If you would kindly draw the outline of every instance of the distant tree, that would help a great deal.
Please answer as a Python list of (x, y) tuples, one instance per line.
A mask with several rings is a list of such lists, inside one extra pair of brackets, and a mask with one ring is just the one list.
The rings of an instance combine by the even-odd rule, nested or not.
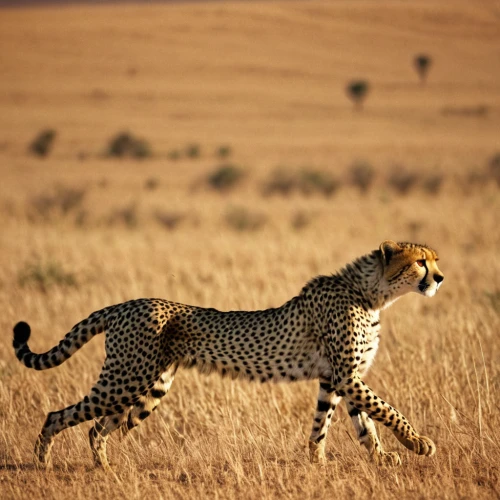
[(348, 96), (353, 102), (356, 108), (362, 109), (364, 101), (366, 97), (369, 90), (369, 83), (365, 80), (354, 80), (349, 82), (346, 89)]
[(54, 141), (56, 137), (56, 131), (52, 129), (45, 129), (40, 132), (34, 139), (31, 143), (29, 147), (30, 152), (35, 155), (41, 157), (46, 157), (50, 152), (53, 146)]
[(422, 84), (426, 82), (428, 72), (432, 63), (432, 58), (428, 55), (424, 54), (420, 54), (414, 57), (414, 65), (417, 72), (420, 78)]

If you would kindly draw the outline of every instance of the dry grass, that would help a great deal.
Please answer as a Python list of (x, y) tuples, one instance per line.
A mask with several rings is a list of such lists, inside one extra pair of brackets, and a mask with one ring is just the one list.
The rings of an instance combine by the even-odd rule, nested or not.
[[(305, 2), (82, 7), (1, 11), (0, 45), (19, 49), (10, 56), (2, 52), (0, 144), (1, 205), (0, 331), (0, 485), (1, 499), (46, 498), (244, 498), (497, 498), (499, 494), (500, 276), (497, 183), (481, 176), (494, 152), (499, 121), (498, 65), (493, 65), (499, 32), (492, 2), (395, 3)], [(40, 472), (32, 464), (32, 448), (47, 412), (63, 408), (84, 396), (98, 375), (103, 358), (103, 338), (96, 338), (60, 368), (43, 372), (28, 371), (14, 358), (10, 331), (20, 318), (32, 324), (32, 350), (41, 351), (53, 346), (72, 325), (96, 309), (132, 298), (150, 296), (223, 309), (257, 309), (279, 305), (294, 295), (313, 275), (331, 273), (353, 258), (371, 250), (385, 238), (425, 242), (438, 249), (446, 281), (435, 299), (407, 295), (383, 315), (382, 345), (367, 382), (439, 446), (436, 456), (426, 460), (406, 452), (385, 428), (380, 429), (385, 448), (400, 450), (404, 465), (396, 469), (376, 468), (358, 445), (344, 407), (338, 409), (327, 442), (328, 465), (323, 468), (309, 465), (305, 448), (315, 405), (316, 382), (263, 386), (181, 372), (158, 411), (122, 442), (112, 436), (109, 448), (115, 474), (108, 475), (93, 469), (87, 439), (88, 423), (62, 432), (53, 448), (54, 472)], [(312, 164), (344, 181), (330, 199), (318, 194), (263, 197), (260, 188), (279, 163), (296, 170)], [(231, 161), (245, 166), (245, 181), (226, 193), (192, 188), (221, 162), (214, 153), (221, 144), (231, 145)], [(107, 139), (125, 128), (151, 142), (156, 156), (142, 162), (101, 158)], [(373, 86), (362, 111), (354, 113), (344, 93), (345, 81), (363, 75)], [(43, 160), (27, 156), (27, 143), (45, 126), (58, 130), (53, 152)], [(387, 181), (397, 163), (419, 173), (418, 185), (404, 197), (390, 190)], [(350, 166), (356, 161), (368, 161), (376, 175), (366, 195), (351, 183)], [(252, 230), (234, 231), (226, 219), (233, 207), (266, 221)], [(432, 50), (434, 64), (423, 88), (411, 67), (413, 54)], [(492, 111), (483, 118), (440, 115), (443, 106), (472, 106), (482, 102)], [(433, 196), (419, 186), (439, 165), (445, 180)], [(169, 150), (184, 151), (189, 144), (200, 144), (200, 158), (167, 159)], [(463, 184), (472, 171), (481, 182)], [(373, 65), (373, 51), (380, 53), (380, 65)]]
[[(0, 299), (3, 305), (0, 365), (1, 458), (0, 475), (4, 498), (24, 498), (43, 489), (48, 498), (114, 497), (118, 493), (134, 498), (149, 495), (166, 498), (218, 497), (231, 498), (319, 497), (334, 493), (340, 497), (491, 497), (498, 495), (499, 427), (498, 405), (500, 344), (498, 237), (498, 193), (492, 184), (488, 195), (465, 198), (443, 194), (429, 199), (419, 193), (382, 202), (375, 194), (364, 197), (354, 188), (340, 192), (332, 202), (324, 198), (266, 199), (259, 206), (268, 216), (268, 224), (255, 231), (234, 232), (223, 223), (229, 201), (218, 194), (203, 193), (191, 202), (191, 210), (199, 213), (198, 220), (167, 231), (146, 215), (138, 227), (90, 225), (82, 229), (66, 219), (33, 223), (19, 211), (2, 217), (3, 236)], [(41, 351), (53, 345), (75, 323), (99, 307), (135, 297), (154, 296), (223, 309), (253, 309), (279, 305), (298, 291), (308, 278), (319, 273), (329, 273), (387, 237), (425, 241), (439, 249), (446, 282), (434, 300), (408, 295), (385, 313), (381, 351), (367, 380), (380, 394), (403, 411), (419, 430), (435, 439), (439, 452), (431, 459), (418, 458), (402, 448), (391, 435), (381, 428), (385, 447), (401, 451), (404, 466), (395, 470), (380, 469), (368, 463), (364, 451), (359, 448), (344, 408), (339, 409), (327, 443), (328, 466), (323, 469), (309, 465), (305, 448), (315, 402), (316, 384), (261, 385), (203, 377), (194, 372), (181, 372), (159, 411), (123, 442), (112, 437), (110, 453), (116, 475), (107, 476), (93, 469), (87, 441), (88, 423), (60, 434), (54, 448), (55, 471), (47, 474), (33, 469), (31, 449), (47, 412), (67, 406), (83, 397), (96, 378), (103, 358), (102, 339), (96, 339), (60, 368), (45, 372), (28, 371), (15, 360), (11, 345), (11, 327), (19, 318), (29, 320), (33, 328), (32, 348)], [(19, 280), (31, 262), (56, 262), (64, 272), (72, 271), (74, 283), (48, 281), (47, 287)], [(289, 225), (297, 206), (315, 213), (309, 225), (297, 232)], [(157, 189), (154, 196), (177, 196), (181, 205), (191, 196), (188, 184), (176, 191)], [(91, 198), (103, 188), (89, 189), (87, 211), (92, 212)], [(262, 199), (258, 194), (247, 200), (249, 210)], [(131, 192), (135, 181), (122, 179)], [(112, 187), (106, 189), (106, 197), (115, 198)], [(143, 199), (154, 195), (144, 189)]]

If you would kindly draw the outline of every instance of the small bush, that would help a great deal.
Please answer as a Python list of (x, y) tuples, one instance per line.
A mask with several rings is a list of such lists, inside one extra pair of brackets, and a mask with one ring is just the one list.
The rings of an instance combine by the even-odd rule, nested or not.
[(311, 169), (303, 169), (299, 174), (298, 185), (301, 192), (306, 195), (312, 195), (318, 193), (329, 198), (340, 186), (340, 182), (327, 172)]
[(76, 211), (82, 205), (87, 192), (85, 188), (74, 188), (58, 185), (51, 191), (40, 194), (28, 200), (28, 204), (27, 211), (29, 220), (43, 219), (48, 220), (56, 216), (65, 216)]
[(375, 171), (373, 167), (369, 164), (365, 162), (356, 162), (351, 166), (350, 171), (350, 180), (351, 184), (358, 188), (362, 193), (367, 193), (371, 187), (375, 179)]
[(160, 182), (158, 178), (151, 177), (151, 178), (146, 179), (144, 186), (145, 189), (151, 191), (156, 190), (159, 186)]
[(457, 176), (457, 181), (462, 190), (465, 195), (470, 195), (477, 189), (482, 189), (487, 184), (489, 179), (487, 174), (483, 169), (473, 168), (468, 171), (463, 175)]
[(498, 187), (500, 187), (500, 153), (497, 153), (490, 159), (489, 164), (489, 174), (493, 180), (497, 183)]
[(254, 231), (261, 228), (266, 222), (266, 217), (262, 214), (252, 212), (245, 208), (241, 207), (232, 207), (226, 212), (225, 220), (228, 226), (232, 229), (238, 231)]
[(312, 215), (304, 211), (299, 211), (294, 214), (293, 215), (291, 221), (291, 225), (293, 229), (298, 230), (304, 229), (306, 227), (312, 222)]
[(444, 180), (444, 176), (438, 172), (437, 174), (433, 174), (424, 179), (422, 183), (422, 187), (425, 192), (430, 195), (437, 195), (440, 191), (442, 187)]
[(134, 147), (132, 154), (133, 157), (139, 159), (144, 159), (153, 156), (152, 150), (150, 144), (146, 141), (142, 139), (136, 139)]
[(222, 145), (217, 148), (216, 152), (216, 156), (221, 159), (225, 159), (229, 157), (232, 153), (232, 149), (230, 146), (226, 145)]
[(362, 109), (363, 104), (366, 98), (370, 88), (369, 83), (365, 80), (355, 80), (347, 83), (346, 91), (348, 96), (353, 102), (358, 109)]
[(152, 152), (151, 147), (148, 142), (143, 139), (138, 138), (127, 132), (123, 132), (118, 134), (110, 140), (108, 147), (107, 155), (111, 157), (122, 158), (127, 158), (125, 157), (140, 159), (146, 158), (152, 156)]
[(69, 272), (66, 272), (60, 264), (54, 261), (46, 263), (39, 262), (26, 265), (24, 269), (20, 271), (18, 280), (21, 287), (29, 286), (33, 286), (45, 292), (53, 286), (77, 286), (77, 281), (74, 274)]
[(185, 154), (187, 158), (194, 159), (199, 158), (201, 154), (201, 149), (199, 145), (195, 143), (188, 145), (185, 150)]
[(110, 140), (108, 148), (108, 155), (115, 157), (123, 157), (128, 156), (131, 150), (133, 149), (134, 141), (133, 137), (127, 132), (122, 132), (124, 133), (120, 133)]
[(51, 152), (56, 136), (56, 131), (52, 129), (45, 129), (40, 132), (34, 139), (31, 143), (29, 147), (29, 151), (33, 154), (40, 157), (46, 157)]
[(420, 54), (414, 57), (414, 66), (420, 78), (423, 84), (426, 80), (428, 72), (432, 63), (432, 59), (429, 55), (425, 54)]
[(284, 196), (288, 196), (294, 192), (298, 192), (307, 196), (317, 194), (321, 194), (325, 196), (330, 196), (340, 187), (340, 182), (327, 172), (322, 171), (310, 168), (304, 168), (299, 171), (295, 171), (282, 167), (278, 167), (271, 175), (270, 179), (263, 184), (262, 193), (268, 195), (278, 194)]
[(180, 159), (181, 157), (181, 152), (178, 150), (172, 150), (167, 154), (167, 158), (172, 161), (176, 161)]
[(163, 211), (157, 210), (154, 215), (155, 220), (161, 225), (170, 231), (176, 229), (178, 226), (186, 217), (185, 215), (177, 212), (173, 212)]
[(115, 210), (108, 218), (108, 224), (112, 226), (117, 224), (120, 225), (120, 224), (130, 229), (136, 228), (138, 226), (139, 220), (137, 207), (135, 203), (131, 203), (131, 204), (120, 209)]
[(388, 181), (389, 186), (400, 195), (405, 195), (409, 193), (415, 186), (417, 181), (417, 175), (413, 172), (408, 171), (402, 167), (394, 167), (392, 171), (389, 176)]
[(230, 190), (238, 185), (244, 177), (244, 171), (239, 167), (232, 164), (226, 164), (220, 166), (208, 176), (207, 181), (210, 187), (215, 190), (221, 191), (221, 192)]
[(263, 184), (262, 191), (264, 195), (269, 195), (278, 194), (284, 196), (290, 195), (296, 187), (296, 178), (295, 174), (285, 167), (277, 167), (271, 175), (268, 181)]

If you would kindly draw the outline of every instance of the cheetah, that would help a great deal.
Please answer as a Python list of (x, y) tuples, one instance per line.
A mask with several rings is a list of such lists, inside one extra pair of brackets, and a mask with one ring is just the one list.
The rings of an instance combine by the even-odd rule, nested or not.
[(384, 452), (377, 435), (374, 420), (390, 428), (404, 446), (419, 455), (432, 456), (436, 445), (427, 437), (419, 435), (400, 412), (376, 395), (363, 379), (374, 359), (379, 344), (380, 312), (404, 294), (413, 291), (428, 297), (434, 296), (445, 278), (437, 266), (438, 257), (435, 251), (424, 245), (386, 240), (376, 250), (355, 260), (332, 276), (318, 276), (305, 285), (299, 294), (280, 307), (257, 311), (221, 311), (176, 303), (160, 299), (139, 299), (108, 307), (95, 312), (72, 328), (57, 346), (42, 354), (34, 354), (28, 346), (30, 327), (25, 321), (15, 324), (13, 344), (17, 358), (27, 367), (42, 370), (59, 366), (97, 334), (106, 332), (105, 343), (106, 357), (98, 380), (83, 400), (62, 410), (49, 413), (35, 445), (35, 461), (43, 467), (50, 466), (50, 452), (55, 436), (63, 430), (89, 420), (96, 420), (88, 435), (95, 465), (109, 470), (106, 448), (107, 437), (118, 428), (128, 432), (148, 417), (168, 392), (178, 368), (195, 367), (205, 374), (214, 371), (234, 378), (243, 378), (262, 382), (277, 381), (319, 380), (319, 393), (309, 443), (310, 462), (325, 463), (325, 441), (335, 407), (344, 399), (359, 440), (376, 464), (399, 465), (401, 461), (397, 452)]

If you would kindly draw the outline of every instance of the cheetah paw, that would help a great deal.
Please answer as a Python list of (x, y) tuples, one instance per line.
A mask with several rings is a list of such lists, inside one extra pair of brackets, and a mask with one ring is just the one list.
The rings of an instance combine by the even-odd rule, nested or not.
[(324, 447), (319, 444), (313, 442), (309, 442), (309, 452), (310, 462), (313, 464), (318, 464), (322, 466), (326, 465), (326, 457), (324, 451)]
[(377, 456), (376, 461), (377, 465), (391, 467), (399, 466), (402, 463), (398, 453), (396, 452), (382, 452)]
[(399, 438), (400, 442), (409, 449), (413, 451), (418, 455), (430, 456), (434, 455), (436, 450), (436, 446), (430, 438), (423, 436), (416, 435), (409, 438)]

